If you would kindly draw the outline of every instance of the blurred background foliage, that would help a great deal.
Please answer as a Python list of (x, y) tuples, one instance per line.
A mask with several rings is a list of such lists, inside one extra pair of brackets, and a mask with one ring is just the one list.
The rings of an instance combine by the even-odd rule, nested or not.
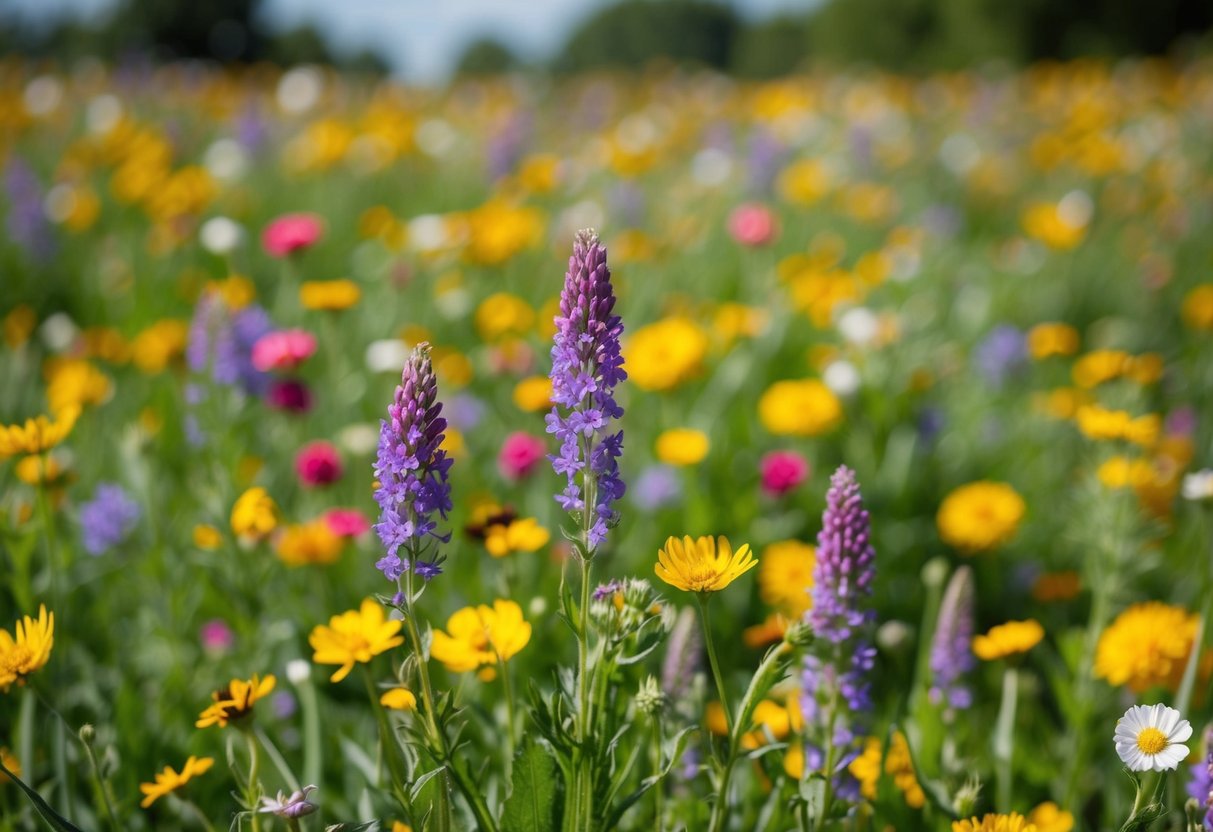
[[(659, 61), (702, 66), (754, 78), (779, 77), (810, 65), (865, 64), (906, 73), (951, 70), (995, 60), (1016, 65), (1042, 60), (1094, 56), (1111, 58), (1209, 50), (1213, 42), (1213, 4), (1205, 0), (1068, 0), (827, 0), (772, 19), (748, 20), (728, 3), (709, 0), (625, 0), (595, 10), (575, 27), (552, 58), (526, 63), (508, 45), (489, 35), (470, 41), (455, 64), (455, 75), (499, 74), (525, 68), (540, 72), (569, 73), (606, 69), (639, 69)], [(194, 3), (177, 0), (121, 0), (111, 13), (91, 22), (69, 20), (33, 25), (0, 6), (0, 54), (22, 53), (69, 61), (88, 55), (114, 60), (137, 54), (158, 58), (203, 58), (229, 62), (320, 63), (373, 74), (387, 74), (392, 61), (370, 49), (350, 54), (332, 48), (321, 28), (311, 24), (280, 32), (265, 24), (261, 0), (210, 0)]]

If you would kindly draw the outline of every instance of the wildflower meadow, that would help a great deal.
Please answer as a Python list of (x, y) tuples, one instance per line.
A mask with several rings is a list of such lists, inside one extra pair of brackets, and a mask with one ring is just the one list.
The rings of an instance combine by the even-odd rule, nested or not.
[(755, 83), (667, 66), (633, 76), (477, 77), (426, 90), (316, 68), (79, 65), (69, 71), (13, 60), (0, 73), (0, 829), (588, 832), (592, 830), (1068, 832), (1072, 830), (1213, 830), (1213, 513), (1213, 61), (1068, 62), (920, 76), (824, 71)]

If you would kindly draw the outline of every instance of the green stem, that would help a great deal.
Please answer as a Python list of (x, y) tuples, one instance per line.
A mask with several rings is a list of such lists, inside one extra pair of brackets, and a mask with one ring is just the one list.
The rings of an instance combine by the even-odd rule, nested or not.
[(253, 832), (260, 832), (260, 819), (257, 812), (260, 794), (259, 774), (260, 770), (260, 761), (259, 746), (252, 730), (246, 729), (244, 733), (247, 741), (248, 751), (250, 756), (249, 773), (245, 797), (246, 807), (250, 813), (250, 822)]
[(117, 822), (113, 807), (91, 742), (82, 740), (81, 743), (85, 750), (93, 777), (93, 784), (97, 795), (97, 799), (104, 813), (108, 826), (113, 830), (122, 829)]
[(575, 801), (574, 826), (576, 830), (587, 831), (593, 829), (593, 771), (592, 732), (593, 721), (589, 656), (590, 621), (589, 614), (591, 591), (592, 560), (587, 550), (581, 558), (581, 601), (578, 613), (578, 715), (576, 776), (574, 789)]
[(253, 731), (262, 747), (266, 752), (291, 791), (298, 791), (301, 787), (285, 758), (260, 726), (254, 725)]
[(507, 711), (507, 735), (505, 763), (505, 778), (508, 782), (511, 778), (512, 762), (514, 754), (516, 723), (515, 706), (508, 664), (498, 655), (498, 667), (502, 679)]
[(1017, 703), (1018, 681), (1016, 668), (1008, 666), (1004, 672), (1002, 696), (993, 743), (993, 751), (997, 766), (997, 809), (1001, 811), (1010, 811), (1012, 795), (1012, 761), (1014, 745), (1014, 728)]
[(303, 772), (305, 781), (323, 789), (322, 742), (320, 718), (315, 686), (310, 677), (297, 686), (303, 718)]
[(179, 801), (185, 806), (190, 809), (199, 822), (203, 829), (207, 832), (215, 832), (213, 825), (199, 807), (191, 800), (184, 798), (178, 796)]
[(407, 774), (404, 761), (389, 718), (379, 699), (379, 695), (367, 665), (362, 663), (360, 666), (371, 706), (375, 714), (380, 736), (381, 755), (387, 768), (391, 784), (391, 791), (403, 808), (410, 809), (407, 797)]
[(696, 592), (695, 596), (699, 609), (705, 640), (705, 645), (718, 694), (724, 713), (728, 735), (732, 735), (733, 725), (733, 716), (728, 704), (727, 694), (713, 640), (708, 609), (710, 594)]
[[(662, 756), (663, 734), (660, 713), (653, 713), (652, 719), (653, 747), (653, 769), (656, 776), (660, 775), (662, 771)], [(664, 778), (661, 778), (653, 787), (655, 799), (655, 832), (662, 832), (663, 827), (664, 801)]]

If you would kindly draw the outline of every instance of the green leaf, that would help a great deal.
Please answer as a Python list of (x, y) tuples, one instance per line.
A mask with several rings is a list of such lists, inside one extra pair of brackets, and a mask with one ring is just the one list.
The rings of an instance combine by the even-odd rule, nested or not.
[(550, 752), (536, 744), (528, 744), (517, 756), (514, 762), (510, 796), (505, 802), (501, 823), (501, 832), (554, 832), (559, 826), (559, 806), (557, 766)]
[(0, 772), (9, 777), (25, 794), (41, 817), (57, 832), (83, 832), (79, 828), (60, 815), (46, 803), (39, 793), (26, 784), (12, 772), (0, 760)]

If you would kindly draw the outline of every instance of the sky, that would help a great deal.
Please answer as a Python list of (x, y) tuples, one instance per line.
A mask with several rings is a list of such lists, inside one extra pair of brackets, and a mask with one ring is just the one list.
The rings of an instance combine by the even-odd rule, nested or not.
[[(543, 59), (553, 54), (576, 25), (610, 0), (263, 0), (267, 21), (273, 27), (286, 29), (309, 22), (317, 26), (338, 49), (353, 51), (368, 47), (382, 53), (401, 76), (417, 82), (441, 81), (451, 71), (464, 46), (482, 36), (493, 36), (527, 59)], [(18, 10), (26, 20), (66, 14), (85, 16), (103, 13), (115, 0), (0, 0), (0, 11)], [(813, 0), (731, 0), (730, 5), (747, 19), (762, 19), (783, 12), (800, 11), (818, 4)], [(206, 0), (178, 0), (182, 2), (202, 2)]]

